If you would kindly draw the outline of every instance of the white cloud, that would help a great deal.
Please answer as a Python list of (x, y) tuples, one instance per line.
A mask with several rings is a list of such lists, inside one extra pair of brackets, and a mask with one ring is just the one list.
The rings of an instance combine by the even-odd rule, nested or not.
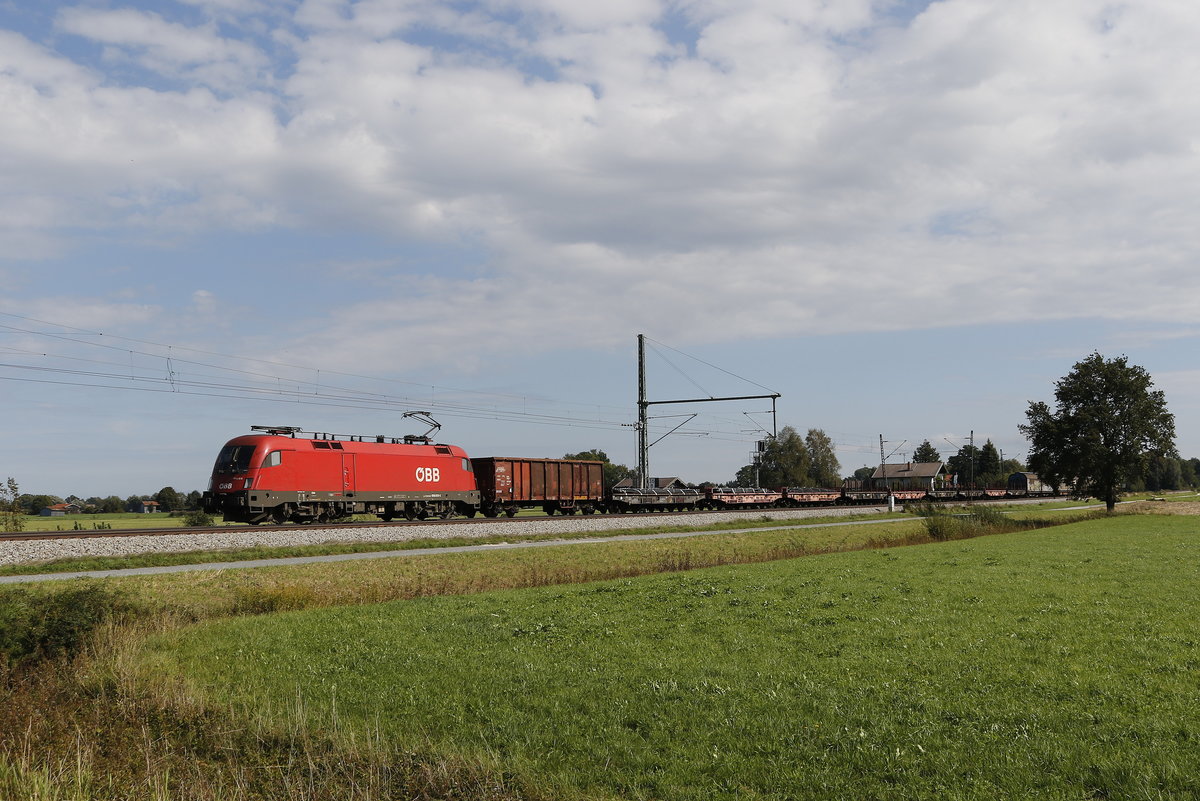
[(218, 308), (218, 304), (216, 296), (211, 291), (200, 289), (192, 293), (193, 304), (197, 312), (204, 314), (210, 314)]
[(55, 23), (60, 30), (109, 46), (110, 57), (135, 61), (145, 68), (167, 77), (186, 80), (220, 89), (240, 90), (258, 84), (268, 65), (267, 57), (251, 44), (222, 37), (217, 32), (215, 24), (193, 27), (167, 21), (157, 13), (127, 9), (107, 10), (73, 7), (60, 12)]
[[(1194, 187), (1200, 177), (1200, 107), (1188, 83), (1199, 68), (1200, 7), (1181, 2), (1099, 7), (1089, 2), (950, 0), (931, 4), (905, 27), (878, 16), (872, 2), (754, 2), (484, 3), (469, 8), (434, 2), (307, 0), (294, 11), (280, 3), (191, 0), (211, 21), (187, 26), (162, 13), (75, 7), (58, 15), (60, 29), (108, 46), (110, 55), (178, 82), (176, 91), (131, 85), (105, 73), (111, 60), (89, 68), (16, 34), (0, 32), (0, 177), (11, 190), (0, 237), (11, 259), (61, 254), (68, 228), (220, 231), (277, 227), (394, 235), (399, 251), (410, 240), (472, 241), (487, 253), (478, 273), (464, 277), (424, 275), (408, 265), (393, 300), (350, 296), (309, 344), (335, 360), (385, 352), (401, 363), (478, 351), (489, 330), (517, 330), (550, 348), (571, 344), (544, 334), (571, 327), (583, 344), (653, 321), (682, 340), (894, 329), (926, 325), (1092, 316), (1132, 320), (1190, 321), (1199, 313)], [(668, 11), (687, 25), (695, 47), (673, 40), (662, 22)], [(264, 36), (262, 16), (239, 31), (231, 19), (269, 14), (277, 28)], [(392, 343), (435, 335), (432, 348), (405, 350)], [(289, 47), (289, 61), (270, 61), (272, 47)]]

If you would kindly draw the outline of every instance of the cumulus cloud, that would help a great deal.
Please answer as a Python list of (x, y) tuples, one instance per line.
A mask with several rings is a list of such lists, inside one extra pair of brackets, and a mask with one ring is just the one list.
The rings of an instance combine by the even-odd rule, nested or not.
[(241, 91), (258, 83), (268, 64), (268, 58), (251, 44), (220, 36), (214, 23), (197, 28), (167, 21), (158, 13), (126, 9), (109, 10), (77, 7), (62, 10), (57, 17), (57, 26), (61, 31), (86, 38), (106, 46), (108, 59), (132, 61), (159, 75), (221, 89)]
[[(398, 254), (414, 241), (468, 242), (486, 254), (472, 275), (426, 273), (405, 258), (393, 285), (400, 316), (365, 291), (334, 308), (310, 342), (336, 361), (385, 352), (401, 365), (487, 350), (489, 329), (518, 330), (548, 348), (593, 343), (651, 320), (682, 340), (894, 329), (918, 326), (1085, 316), (1190, 321), (1200, 310), (1193, 270), (1198, 245), (1191, 214), (1198, 173), (1200, 110), (1188, 82), (1199, 66), (1200, 11), (1183, 2), (1117, 6), (1084, 2), (943, 0), (900, 22), (873, 2), (681, 0), (584, 4), (552, 0), (450, 4), (421, 0), (307, 0), (295, 7), (259, 0), (189, 0), (209, 21), (176, 21), (165, 12), (77, 7), (59, 12), (58, 29), (106, 47), (100, 62), (89, 64), (14, 32), (0, 32), (1, 176), (22, 201), (23, 223), (0, 223), (0, 240), (28, 259), (63, 252), (71, 226), (219, 233), (228, 229), (358, 231), (394, 237)], [(434, 331), (436, 347), (407, 350), (394, 344)], [(140, 81), (112, 65), (132, 64), (172, 83)], [(578, 343), (545, 334), (569, 329)]]

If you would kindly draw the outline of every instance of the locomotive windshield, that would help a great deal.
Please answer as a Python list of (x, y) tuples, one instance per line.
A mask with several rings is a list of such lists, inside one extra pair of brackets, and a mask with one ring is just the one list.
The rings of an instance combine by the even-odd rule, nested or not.
[(226, 445), (218, 455), (214, 469), (214, 473), (230, 474), (245, 473), (249, 468), (255, 449), (255, 445)]

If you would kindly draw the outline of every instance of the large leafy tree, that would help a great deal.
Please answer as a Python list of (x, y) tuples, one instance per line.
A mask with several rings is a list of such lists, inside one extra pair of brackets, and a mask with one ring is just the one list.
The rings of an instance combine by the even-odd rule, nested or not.
[(760, 485), (766, 487), (807, 486), (810, 482), (811, 457), (804, 438), (791, 426), (784, 426), (775, 437), (768, 439), (761, 457), (759, 469)]
[(809, 473), (812, 485), (819, 487), (835, 487), (840, 485), (840, 463), (836, 456), (834, 444), (831, 438), (821, 429), (809, 429), (805, 438), (805, 444), (808, 451), (810, 464)]
[(812, 486), (840, 486), (840, 464), (836, 456), (832, 439), (821, 429), (810, 429), (803, 438), (793, 426), (785, 426), (779, 430), (778, 435), (767, 439), (759, 456), (758, 464), (746, 465), (739, 470), (734, 480), (736, 486), (747, 486), (756, 485), (770, 488)]
[(184, 499), (172, 486), (164, 487), (154, 495), (154, 500), (158, 502), (160, 511), (170, 512), (182, 509), (184, 505)]
[(1150, 456), (1174, 455), (1174, 416), (1168, 411), (1163, 393), (1153, 389), (1152, 377), (1140, 366), (1130, 365), (1124, 356), (1108, 360), (1096, 352), (1074, 366), (1068, 375), (1056, 382), (1054, 411), (1045, 402), (1030, 402), (1027, 412), (1028, 423), (1018, 427), (1030, 441), (1029, 468), (1054, 487), (1072, 483), (1076, 490), (1103, 499), (1109, 512), (1114, 509), (1122, 487), (1144, 475)]

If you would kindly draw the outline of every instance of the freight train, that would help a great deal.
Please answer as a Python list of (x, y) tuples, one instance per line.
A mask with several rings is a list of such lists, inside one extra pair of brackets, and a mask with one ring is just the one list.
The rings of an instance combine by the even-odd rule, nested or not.
[[(766, 508), (887, 502), (888, 490), (848, 486), (838, 489), (806, 488), (763, 489), (722, 487), (666, 489), (604, 488), (602, 462), (590, 461), (493, 457), (470, 459), (461, 447), (434, 443), (426, 436), (394, 437), (309, 433), (287, 426), (252, 426), (253, 433), (232, 438), (220, 449), (202, 505), (206, 512), (223, 514), (225, 521), (251, 523), (326, 522), (356, 514), (374, 514), (384, 520), (513, 515), (521, 508), (541, 508), (548, 514)], [(1046, 494), (1039, 488), (1003, 490), (944, 490), (892, 489), (892, 495), (900, 501)]]

